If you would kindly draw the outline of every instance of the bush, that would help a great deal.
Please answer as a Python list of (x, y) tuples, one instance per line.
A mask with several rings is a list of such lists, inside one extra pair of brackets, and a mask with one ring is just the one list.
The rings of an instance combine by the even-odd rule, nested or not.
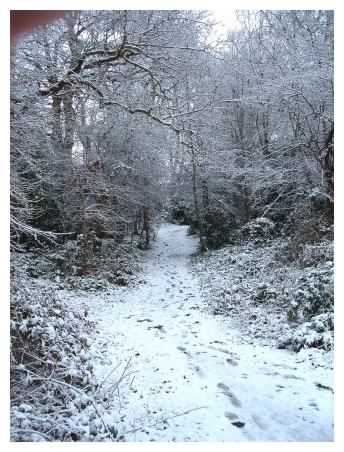
[[(321, 242), (329, 242), (333, 241), (333, 225), (330, 224), (327, 215), (316, 211), (312, 208), (312, 204), (309, 202), (307, 203), (299, 203), (288, 217), (282, 229), (282, 235), (289, 237), (288, 245), (286, 251), (289, 261), (302, 261), (305, 249), (315, 247)], [(309, 213), (305, 216), (305, 211)]]
[(294, 263), (302, 268), (309, 267), (315, 267), (329, 261), (333, 261), (334, 257), (333, 241), (329, 240), (324, 240), (317, 243), (305, 243), (299, 238), (292, 237), (282, 242), (279, 242), (274, 258), (282, 264), (287, 265)]
[(315, 244), (306, 244), (303, 248), (302, 252), (299, 258), (299, 262), (301, 266), (306, 267), (316, 266), (323, 263), (327, 261), (334, 261), (334, 249), (332, 241), (325, 241)]
[(279, 340), (278, 344), (278, 348), (287, 348), (297, 352), (304, 348), (320, 348), (326, 350), (331, 350), (333, 347), (333, 340), (334, 318), (333, 313), (327, 313), (312, 317), (311, 321), (303, 323), (295, 331)]
[(274, 255), (274, 259), (278, 262), (283, 265), (289, 265), (297, 260), (298, 257), (301, 252), (301, 247), (297, 244), (291, 239), (287, 239), (279, 242), (276, 251)]
[(255, 302), (260, 304), (263, 303), (268, 303), (277, 299), (277, 291), (271, 286), (267, 284), (263, 283), (258, 286), (254, 296), (253, 298)]
[(333, 262), (328, 262), (320, 267), (311, 270), (300, 278), (298, 281), (297, 288), (290, 301), (290, 308), (288, 312), (288, 319), (296, 319), (301, 315), (303, 319), (309, 320), (312, 316), (333, 311), (334, 297), (334, 287)]
[(246, 223), (240, 230), (240, 235), (241, 239), (246, 241), (251, 240), (257, 243), (261, 243), (262, 242), (273, 238), (275, 230), (275, 223), (267, 218), (263, 217), (259, 217)]
[(219, 206), (212, 206), (207, 209), (204, 216), (204, 231), (207, 241), (207, 245), (211, 248), (218, 248), (225, 244), (230, 243), (233, 237), (233, 233), (237, 227), (236, 221), (232, 213), (225, 209), (225, 207)]
[(34, 253), (12, 253), (11, 260), (13, 267), (20, 268), (28, 275), (33, 278), (42, 278), (52, 280), (59, 283), (59, 289), (67, 288), (74, 289), (91, 290), (108, 289), (113, 285), (127, 286), (135, 282), (135, 274), (141, 269), (140, 264), (143, 253), (139, 250), (127, 240), (121, 244), (117, 244), (113, 239), (95, 239), (93, 243), (95, 246), (92, 256), (87, 263), (87, 275), (83, 275), (80, 253), (80, 248), (76, 240), (68, 240), (65, 244), (57, 245), (54, 250), (44, 254), (36, 252)]
[(11, 291), (11, 359), (10, 363), (11, 377), (11, 441), (62, 441), (93, 440), (96, 436), (104, 438), (113, 438), (109, 428), (103, 422), (100, 415), (101, 405), (97, 406), (97, 384), (93, 375), (92, 357), (89, 353), (89, 338), (94, 329), (94, 323), (87, 319), (88, 312), (84, 307), (74, 308), (66, 302), (59, 299), (52, 288), (18, 274), (13, 280)]

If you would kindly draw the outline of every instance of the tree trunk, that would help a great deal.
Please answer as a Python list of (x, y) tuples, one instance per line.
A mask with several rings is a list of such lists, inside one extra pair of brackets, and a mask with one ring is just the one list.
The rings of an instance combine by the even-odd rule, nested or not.
[(334, 129), (333, 125), (326, 139), (324, 149), (325, 151), (323, 155), (322, 162), (323, 169), (324, 173), (324, 177), (327, 185), (328, 193), (333, 198), (334, 190), (334, 147), (333, 145)]
[(203, 219), (201, 214), (198, 200), (197, 185), (197, 165), (195, 153), (193, 146), (191, 150), (192, 158), (192, 180), (193, 196), (194, 208), (199, 230), (199, 235), (201, 252), (207, 252), (207, 245), (205, 236), (204, 232), (204, 228)]
[(72, 153), (74, 142), (75, 120), (74, 116), (73, 101), (73, 97), (70, 95), (66, 95), (63, 99), (64, 124), (65, 137), (64, 135), (63, 157), (65, 168), (69, 173), (72, 167)]
[(149, 248), (150, 244), (150, 227), (151, 229), (150, 220), (149, 209), (148, 207), (144, 207), (143, 210), (143, 231), (145, 234), (145, 247), (148, 248)]

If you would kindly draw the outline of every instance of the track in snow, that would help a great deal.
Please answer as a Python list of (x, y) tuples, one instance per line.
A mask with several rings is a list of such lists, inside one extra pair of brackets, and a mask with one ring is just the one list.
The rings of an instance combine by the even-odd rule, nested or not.
[(109, 303), (97, 295), (88, 300), (91, 315), (98, 321), (98, 340), (92, 345), (96, 353), (102, 352), (103, 358), (97, 365), (97, 376), (106, 375), (110, 368), (118, 362), (131, 358), (135, 376), (132, 384), (122, 384), (118, 404), (108, 418), (117, 423), (120, 433), (124, 432), (126, 441), (333, 441), (333, 395), (330, 390), (319, 388), (316, 383), (332, 387), (331, 371), (319, 368), (315, 369), (298, 361), (298, 355), (287, 351), (245, 344), (240, 338), (240, 333), (230, 328), (230, 320), (212, 316), (203, 309), (197, 278), (191, 271), (190, 256), (196, 251), (197, 239), (187, 236), (185, 226), (162, 225), (152, 251), (148, 252), (145, 268), (146, 283), (134, 289), (120, 289), (111, 295), (114, 302)]

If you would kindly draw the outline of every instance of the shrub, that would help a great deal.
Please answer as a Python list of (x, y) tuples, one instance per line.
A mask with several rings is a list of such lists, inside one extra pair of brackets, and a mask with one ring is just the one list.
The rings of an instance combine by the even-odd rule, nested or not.
[(218, 248), (225, 244), (230, 243), (233, 236), (233, 232), (236, 230), (237, 226), (235, 218), (232, 213), (228, 211), (225, 207), (221, 206), (209, 206), (206, 211), (204, 217), (204, 230), (207, 241), (207, 245), (211, 248)]
[(300, 315), (307, 320), (316, 315), (328, 312), (333, 310), (334, 298), (334, 287), (333, 262), (328, 262), (321, 267), (312, 269), (304, 275), (298, 280), (297, 288), (290, 301), (291, 306), (288, 312), (288, 317), (296, 318)]
[(258, 286), (254, 296), (253, 298), (256, 303), (267, 303), (273, 301), (277, 298), (277, 291), (271, 286), (267, 284), (263, 283)]
[(334, 318), (333, 313), (329, 313), (325, 314), (322, 314), (315, 316), (308, 322), (306, 322), (301, 325), (294, 331), (279, 340), (278, 344), (278, 348), (287, 348), (297, 352), (304, 348), (320, 348), (326, 350), (331, 350), (333, 347), (333, 340)]
[(268, 240), (273, 238), (275, 229), (275, 223), (267, 218), (263, 217), (259, 217), (246, 223), (240, 230), (240, 236), (242, 240), (252, 240), (258, 243)]
[(98, 386), (93, 375), (92, 357), (89, 353), (89, 337), (94, 329), (94, 324), (87, 319), (87, 310), (83, 307), (72, 307), (66, 302), (59, 299), (53, 289), (26, 277), (16, 276), (13, 281), (11, 292), (11, 441), (62, 441), (93, 440), (95, 436), (114, 439), (110, 429), (103, 421), (100, 414), (102, 402), (97, 399)]
[(306, 267), (316, 266), (327, 261), (333, 261), (334, 257), (334, 250), (332, 241), (324, 241), (317, 244), (306, 244), (303, 248), (302, 252), (299, 258), (299, 262), (301, 266)]

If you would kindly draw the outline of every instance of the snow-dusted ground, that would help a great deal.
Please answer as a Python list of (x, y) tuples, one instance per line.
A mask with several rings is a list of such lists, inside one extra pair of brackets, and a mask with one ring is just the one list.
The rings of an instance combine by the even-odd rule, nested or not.
[(86, 302), (90, 309), (89, 316), (99, 323), (92, 346), (97, 376), (101, 380), (117, 365), (113, 378), (118, 379), (126, 363), (131, 358), (130, 370), (135, 372), (120, 385), (116, 402), (104, 415), (106, 422), (115, 426), (126, 441), (333, 441), (333, 412), (332, 374), (330, 369), (312, 367), (308, 361), (303, 361), (298, 354), (242, 341), (241, 334), (231, 326), (230, 319), (212, 315), (202, 300), (197, 277), (191, 270), (190, 257), (196, 250), (197, 240), (187, 235), (185, 226), (162, 225), (153, 249), (148, 252), (144, 271), (146, 283), (134, 288), (120, 288), (106, 294), (93, 294), (87, 297), (70, 293), (71, 302)]

